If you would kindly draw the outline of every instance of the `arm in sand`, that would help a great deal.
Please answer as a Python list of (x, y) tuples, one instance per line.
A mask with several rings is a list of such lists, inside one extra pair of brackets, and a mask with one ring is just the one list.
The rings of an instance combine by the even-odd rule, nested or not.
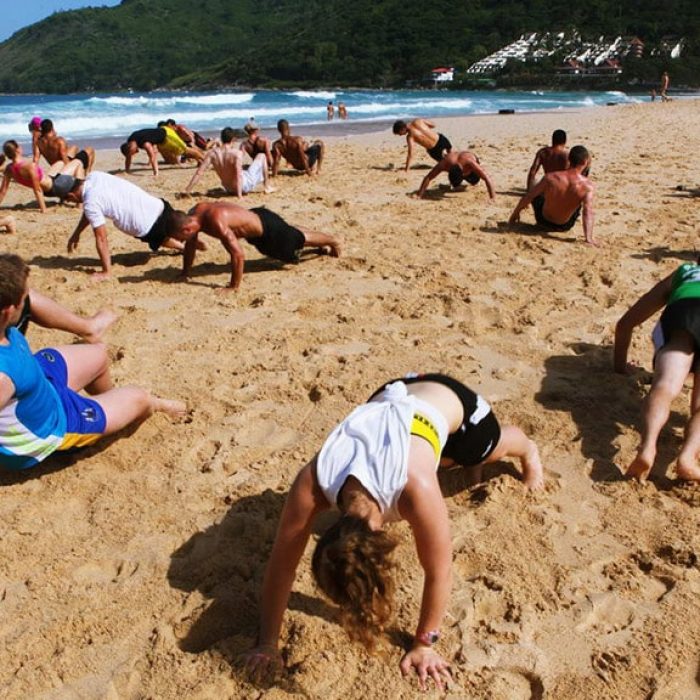
[(97, 252), (101, 262), (102, 268), (102, 272), (92, 272), (92, 279), (97, 280), (102, 280), (109, 277), (111, 269), (111, 258), (108, 241), (106, 224), (93, 228)]
[(68, 252), (74, 252), (77, 248), (80, 238), (82, 232), (89, 224), (88, 220), (84, 213), (83, 213), (74, 231), (70, 237), (68, 241), (67, 248)]
[(593, 237), (594, 213), (593, 205), (594, 199), (594, 188), (592, 183), (582, 202), (582, 206), (583, 210), (582, 221), (585, 240), (589, 245), (597, 246), (598, 244)]
[(675, 273), (672, 273), (643, 295), (617, 322), (615, 330), (614, 353), (614, 372), (625, 374), (628, 370), (627, 357), (633, 332), (635, 328), (643, 323), (661, 309), (666, 303), (671, 293), (672, 287), (672, 280)]
[(44, 198), (44, 193), (41, 186), (41, 182), (38, 176), (36, 164), (32, 162), (29, 164), (31, 181), (36, 200), (42, 213), (46, 213), (47, 210)]
[(536, 154), (527, 176), (527, 189), (528, 191), (532, 188), (535, 183), (536, 175), (540, 167), (542, 167), (542, 149), (539, 149)]
[(490, 177), (484, 168), (478, 163), (474, 162), (471, 167), (474, 173), (475, 173), (483, 180), (485, 184), (491, 200), (495, 200), (495, 191)]
[(402, 515), (408, 521), (414, 535), (418, 557), (424, 572), (424, 582), (419, 619), (412, 647), (403, 657), (400, 663), (400, 670), (405, 677), (413, 667), (418, 675), (420, 687), (425, 691), (427, 678), (431, 677), (441, 691), (445, 682), (450, 682), (449, 664), (426, 642), (426, 637), (438, 630), (444, 616), (451, 588), (452, 547), (447, 509), (441, 493), (434, 466), (426, 462), (427, 468), (422, 469), (409, 480), (402, 496)]
[(410, 164), (412, 160), (413, 154), (413, 138), (409, 130), (406, 136), (407, 148), (407, 154), (406, 161), (404, 169), (405, 172), (408, 172)]
[(519, 221), (520, 214), (532, 201), (538, 195), (543, 194), (545, 189), (546, 177), (541, 179), (538, 183), (523, 196), (510, 216), (508, 223), (511, 225)]
[(278, 175), (280, 163), (281, 157), (282, 159), (281, 146), (279, 140), (274, 142), (272, 149), (272, 177), (276, 177)]
[(264, 576), (260, 604), (260, 622), (257, 645), (244, 656), (246, 665), (253, 676), (259, 679), (282, 665), (278, 653), (278, 644), (281, 627), (298, 564), (303, 554), (310, 535), (314, 516), (329, 507), (316, 481), (314, 472), (316, 460), (314, 459), (299, 472), (291, 488), (283, 509), (275, 540)]
[(2, 184), (0, 186), (0, 204), (4, 199), (8, 190), (11, 179), (10, 166), (8, 165), (5, 170), (3, 176)]
[(211, 151), (209, 151), (205, 157), (200, 163), (197, 169), (193, 175), (190, 181), (183, 192), (183, 194), (187, 195), (191, 194), (191, 191), (194, 186), (200, 179), (205, 170), (209, 167), (211, 160)]
[(423, 179), (416, 196), (421, 199), (423, 198), (429, 184), (441, 173), (449, 169), (445, 163), (444, 159), (437, 163)]

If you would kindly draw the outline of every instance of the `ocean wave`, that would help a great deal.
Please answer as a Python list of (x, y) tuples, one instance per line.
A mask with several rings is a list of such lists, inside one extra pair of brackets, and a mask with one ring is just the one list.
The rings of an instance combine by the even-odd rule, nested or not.
[(294, 91), (287, 94), (301, 98), (306, 98), (328, 100), (336, 99), (337, 93), (333, 91), (305, 91)]
[(135, 106), (144, 107), (170, 107), (180, 104), (211, 105), (239, 104), (251, 102), (256, 95), (253, 93), (226, 93), (214, 95), (180, 95), (169, 97), (149, 97), (143, 96), (127, 97), (121, 96), (95, 97), (89, 98), (86, 102), (96, 105), (127, 106), (131, 108)]

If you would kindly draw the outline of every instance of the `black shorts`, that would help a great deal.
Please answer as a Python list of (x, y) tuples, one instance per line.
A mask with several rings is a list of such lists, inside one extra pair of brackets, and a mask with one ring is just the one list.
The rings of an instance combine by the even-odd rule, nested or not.
[(321, 145), (317, 143), (310, 146), (305, 152), (308, 160), (309, 168), (313, 168), (319, 159), (321, 154)]
[(475, 466), (482, 463), (492, 454), (500, 439), (501, 432), (499, 424), (488, 403), (481, 397), (460, 382), (446, 375), (435, 373), (429, 373), (413, 377), (396, 379), (386, 383), (370, 397), (369, 401), (383, 391), (387, 385), (399, 380), (408, 385), (420, 382), (433, 382), (441, 384), (455, 393), (462, 404), (464, 415), (462, 423), (456, 431), (449, 435), (441, 455), (464, 467)]
[(261, 254), (285, 262), (296, 262), (299, 256), (299, 252), (305, 244), (305, 236), (300, 230), (288, 224), (281, 216), (263, 207), (250, 209), (261, 219), (263, 231), (262, 237), (247, 239)]
[(550, 230), (561, 232), (569, 231), (575, 224), (580, 214), (581, 208), (580, 205), (565, 224), (561, 224), (553, 223), (546, 219), (543, 213), (544, 202), (544, 195), (539, 195), (532, 200), (532, 206), (537, 223)]
[(174, 211), (172, 207), (166, 200), (162, 200), (164, 205), (163, 211), (149, 230), (147, 234), (139, 239), (140, 240), (147, 243), (152, 251), (156, 251), (162, 244), (165, 239), (170, 235), (171, 217)]
[(77, 180), (72, 176), (64, 174), (59, 174), (54, 176), (50, 176), (52, 181), (52, 188), (45, 194), (48, 196), (57, 197), (63, 200), (66, 196), (73, 188)]
[(441, 132), (438, 136), (438, 140), (432, 148), (427, 150), (427, 153), (437, 162), (441, 161), (444, 156), (445, 151), (449, 152), (452, 148), (452, 144)]
[(15, 325), (16, 328), (25, 336), (28, 326), (29, 322), (31, 318), (31, 308), (30, 297), (28, 294), (22, 309), (20, 317)]
[(88, 153), (84, 150), (80, 150), (71, 160), (77, 160), (81, 162), (85, 170), (87, 171), (89, 164), (89, 157)]
[(665, 308), (661, 316), (660, 322), (665, 344), (668, 342), (676, 331), (684, 331), (690, 334), (694, 341), (694, 356), (691, 368), (694, 373), (700, 363), (700, 298), (685, 298), (674, 302)]

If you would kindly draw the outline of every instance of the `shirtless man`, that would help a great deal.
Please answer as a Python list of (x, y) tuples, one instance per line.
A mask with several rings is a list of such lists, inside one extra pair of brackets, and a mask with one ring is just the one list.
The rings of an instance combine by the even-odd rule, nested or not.
[(242, 142), (240, 146), (241, 150), (248, 154), (252, 160), (262, 152), (266, 158), (268, 168), (272, 169), (273, 163), (270, 140), (264, 137), (260, 136), (259, 127), (254, 123), (249, 122), (245, 125), (244, 130), (247, 135), (247, 139)]
[(660, 92), (660, 96), (663, 102), (671, 101), (667, 94), (668, 89), (670, 84), (670, 78), (668, 72), (664, 71), (662, 74), (662, 78)]
[(569, 150), (566, 146), (567, 135), (564, 130), (558, 129), (552, 133), (552, 145), (538, 150), (528, 173), (527, 182), (527, 189), (530, 190), (535, 183), (537, 172), (541, 166), (544, 170), (544, 174), (566, 170), (569, 166)]
[(41, 154), (51, 166), (60, 161), (66, 164), (75, 159), (81, 162), (86, 173), (90, 172), (94, 164), (95, 152), (93, 148), (89, 147), (79, 150), (75, 145), (68, 146), (64, 138), (57, 135), (53, 123), (50, 119), (43, 119), (40, 128), (40, 135), (37, 142), (38, 147)]
[(316, 174), (320, 174), (325, 151), (324, 143), (320, 139), (314, 140), (310, 146), (302, 137), (291, 135), (288, 121), (281, 118), (276, 125), (281, 137), (273, 143), (272, 151), (273, 161), (272, 174), (273, 178), (278, 174), (280, 162), (283, 157), (296, 170), (304, 171), (308, 176), (312, 176), (315, 170)]
[(594, 194), (594, 185), (583, 173), (589, 167), (590, 157), (586, 148), (582, 146), (574, 146), (569, 153), (570, 167), (563, 171), (553, 172), (546, 175), (522, 198), (514, 210), (509, 220), (511, 225), (519, 221), (521, 211), (531, 204), (538, 224), (550, 231), (569, 231), (574, 225), (583, 207), (583, 227), (586, 244), (598, 245), (593, 236), (594, 212), (593, 208)]
[(404, 171), (408, 171), (413, 155), (413, 146), (414, 142), (425, 148), (429, 155), (437, 162), (441, 161), (446, 152), (450, 152), (452, 148), (450, 141), (442, 134), (434, 131), (435, 124), (428, 120), (419, 118), (407, 123), (398, 119), (393, 126), (394, 135), (406, 136), (407, 148), (407, 156)]
[(423, 198), (430, 182), (443, 172), (447, 172), (449, 181), (453, 188), (459, 187), (464, 180), (474, 187), (483, 179), (491, 200), (495, 199), (495, 193), (492, 182), (488, 174), (480, 164), (478, 157), (469, 151), (450, 151), (424, 178), (417, 193), (417, 198)]
[(266, 193), (276, 191), (268, 186), (267, 161), (264, 153), (260, 153), (255, 156), (252, 163), (247, 170), (243, 169), (243, 155), (241, 149), (235, 145), (235, 131), (230, 127), (226, 127), (221, 132), (220, 136), (221, 144), (209, 150), (182, 194), (189, 195), (193, 187), (200, 179), (206, 168), (213, 167), (220, 179), (221, 183), (226, 191), (240, 198), (252, 191), (259, 184), (264, 183)]
[(332, 256), (339, 257), (341, 249), (339, 241), (333, 236), (308, 229), (301, 229), (291, 226), (279, 216), (265, 208), (246, 209), (238, 205), (220, 202), (202, 202), (194, 207), (186, 216), (179, 216), (171, 235), (178, 240), (185, 241), (185, 248), (182, 277), (187, 279), (190, 275), (196, 252), (199, 232), (211, 235), (220, 241), (231, 257), (231, 279), (228, 287), (224, 288), (229, 291), (238, 289), (243, 275), (245, 255), (240, 239), (246, 239), (262, 254), (284, 262), (294, 262), (298, 260), (299, 251), (305, 247), (328, 248)]

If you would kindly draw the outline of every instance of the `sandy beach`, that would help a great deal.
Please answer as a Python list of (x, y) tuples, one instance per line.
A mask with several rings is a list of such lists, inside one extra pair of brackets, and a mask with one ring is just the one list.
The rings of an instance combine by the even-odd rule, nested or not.
[[(698, 100), (537, 114), (439, 119), (437, 125), (457, 147), (474, 149), (496, 184), (497, 198), (491, 203), (483, 186), (452, 193), (443, 177), (422, 202), (411, 198), (432, 162), (422, 151), (410, 173), (404, 174), (405, 141), (387, 132), (329, 138), (323, 173), (314, 179), (284, 171), (273, 194), (248, 195), (245, 206), (267, 206), (290, 221), (342, 236), (344, 257), (304, 256), (300, 264), (286, 267), (263, 258), (249, 244), (242, 286), (237, 294), (216, 293), (229, 279), (228, 255), (215, 240), (197, 259), (190, 283), (177, 282), (182, 259), (170, 252), (149, 255), (143, 245), (109, 226), (113, 279), (94, 284), (87, 273), (98, 265), (92, 232), (85, 231), (76, 255), (65, 250), (80, 211), (54, 204), (41, 216), (29, 189), (13, 184), (2, 208), (17, 218), (17, 235), (0, 234), (1, 249), (21, 254), (31, 265), (30, 285), (85, 315), (110, 306), (120, 317), (107, 337), (117, 384), (140, 383), (161, 395), (186, 400), (192, 415), (181, 424), (157, 414), (136, 430), (88, 449), (79, 458), (55, 457), (27, 474), (0, 474), (0, 696), (13, 699), (74, 700), (269, 698), (423, 698), (415, 679), (402, 680), (397, 664), (416, 622), (423, 576), (406, 523), (391, 526), (398, 537), (396, 619), (383, 654), (371, 657), (349, 640), (311, 579), (309, 547), (299, 569), (281, 639), (287, 674), (270, 688), (254, 687), (242, 676), (236, 658), (255, 641), (260, 583), (284, 497), (297, 470), (313, 456), (334, 424), (386, 380), (412, 371), (447, 371), (490, 399), (501, 422), (518, 424), (538, 443), (546, 469), (546, 490), (527, 494), (510, 462), (488, 469), (486, 482), (469, 488), (458, 470), (443, 477), (454, 547), (454, 586), (438, 649), (450, 660), (455, 681), (447, 697), (499, 700), (637, 699), (670, 700), (700, 698), (700, 488), (676, 482), (673, 461), (681, 442), (690, 392), (687, 386), (661, 438), (656, 469), (647, 485), (624, 481), (620, 471), (635, 455), (640, 404), (651, 378), (651, 321), (636, 333), (630, 359), (647, 369), (627, 378), (612, 372), (612, 340), (615, 321), (652, 284), (698, 255)], [(571, 233), (547, 235), (536, 230), (530, 210), (514, 232), (503, 225), (522, 193), (531, 158), (558, 127), (591, 150), (597, 192), (595, 232), (601, 247), (585, 246), (580, 222)], [(185, 187), (193, 169), (165, 167), (155, 180), (141, 153), (129, 180), (178, 206), (173, 194)], [(31, 326), (27, 337), (33, 349), (73, 342), (72, 337)], [(115, 170), (122, 163), (117, 150), (98, 152), (96, 170)], [(213, 171), (202, 180), (192, 204), (219, 184)]]

